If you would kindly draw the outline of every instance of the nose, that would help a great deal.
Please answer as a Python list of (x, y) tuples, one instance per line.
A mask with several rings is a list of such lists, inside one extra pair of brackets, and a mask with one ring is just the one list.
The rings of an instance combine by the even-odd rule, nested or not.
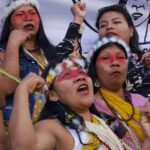
[(86, 80), (85, 76), (79, 75), (75, 78), (74, 78), (73, 82), (85, 81)]
[(112, 22), (108, 22), (107, 25), (107, 30), (114, 28), (113, 27), (113, 23)]
[(115, 66), (119, 67), (120, 66), (120, 62), (118, 60), (114, 59), (111, 64), (111, 66)]
[(30, 14), (26, 13), (25, 16), (25, 20), (32, 20), (32, 18)]

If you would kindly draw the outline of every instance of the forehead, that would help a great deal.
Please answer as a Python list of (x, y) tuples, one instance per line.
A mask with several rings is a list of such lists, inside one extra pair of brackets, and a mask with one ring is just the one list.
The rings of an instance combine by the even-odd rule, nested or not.
[[(60, 71), (60, 74), (64, 72), (74, 70), (79, 70), (77, 69), (84, 70), (80, 67), (76, 66), (71, 66), (71, 67), (63, 69), (61, 73)], [(58, 75), (59, 77), (59, 74)]]
[(102, 16), (101, 15), (100, 22), (109, 20), (118, 19), (124, 19), (125, 21), (125, 19), (124, 15), (120, 12), (114, 11), (109, 11), (105, 12)]
[(100, 51), (99, 55), (102, 55), (106, 53), (113, 54), (120, 53), (124, 53), (125, 54), (124, 50), (117, 46), (118, 45), (112, 44), (114, 45), (111, 45), (107, 47)]
[(14, 11), (14, 12), (21, 11), (31, 10), (35, 10), (35, 8), (31, 5), (22, 5), (15, 10)]

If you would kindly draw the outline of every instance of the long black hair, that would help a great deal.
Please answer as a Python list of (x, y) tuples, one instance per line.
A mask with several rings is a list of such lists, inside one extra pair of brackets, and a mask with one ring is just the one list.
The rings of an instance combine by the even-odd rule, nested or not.
[(139, 49), (139, 36), (137, 31), (135, 27), (131, 17), (125, 5), (123, 4), (115, 4), (117, 5), (112, 5), (104, 7), (100, 9), (99, 9), (95, 25), (98, 30), (99, 28), (99, 21), (104, 14), (111, 11), (115, 11), (121, 13), (124, 17), (129, 27), (133, 28), (133, 36), (130, 38), (129, 45), (131, 49), (131, 52), (134, 53), (138, 54), (139, 57), (141, 57), (142, 53)]
[[(72, 110), (66, 105), (60, 102), (60, 101), (57, 102), (51, 101), (48, 97), (47, 100), (44, 106), (44, 107), (41, 112), (39, 120), (50, 119), (54, 119), (54, 118), (59, 120), (64, 126), (68, 126), (70, 128), (75, 130), (78, 136), (81, 143), (81, 144), (86, 145), (88, 145), (82, 141), (80, 134), (80, 130), (81, 130), (85, 127), (85, 123), (82, 117)], [(56, 61), (56, 59), (50, 62), (50, 63), (45, 69), (43, 72), (42, 76), (45, 80), (46, 78), (48, 73), (51, 68), (55, 68), (55, 67), (58, 63), (62, 62), (62, 58), (58, 58)], [(100, 117), (101, 117), (101, 115), (96, 109), (93, 103), (91, 107), (90, 106), (90, 111), (91, 113), (96, 115)], [(52, 84), (49, 88), (49, 90), (55, 90), (54, 87), (53, 82)]]
[[(123, 50), (126, 55), (127, 58), (127, 53), (124, 47), (118, 43), (116, 42), (110, 42), (106, 44), (105, 44), (96, 50), (93, 54), (90, 61), (88, 72), (88, 74), (91, 78), (93, 82), (94, 89), (94, 93), (96, 93), (97, 92), (99, 88), (95, 87), (94, 84), (98, 78), (97, 76), (96, 63), (98, 57), (100, 52), (106, 48), (111, 46), (114, 45), (115, 45), (119, 48)], [(126, 85), (123, 85), (123, 87), (124, 89)]]
[[(68, 107), (60, 102), (55, 102), (51, 101), (48, 97), (47, 100), (47, 101), (42, 111), (40, 119), (46, 119), (56, 117), (57, 119), (57, 116), (60, 121), (64, 120), (62, 119), (64, 116), (62, 118), (62, 115), (65, 115), (65, 111), (68, 112), (70, 112), (71, 114), (71, 112), (77, 115), (75, 112), (74, 112)], [(50, 69), (54, 69), (55, 68), (57, 64), (61, 63), (64, 58), (56, 58), (58, 59), (53, 59), (45, 69), (42, 74), (42, 76), (45, 80), (47, 76)], [(94, 106), (93, 104), (90, 108), (91, 113), (93, 113), (99, 116), (100, 116), (100, 115)], [(53, 84), (52, 82), (52, 84), (49, 88), (49, 90), (55, 90)]]
[[(38, 34), (37, 32), (36, 45), (37, 46), (42, 49), (45, 55), (45, 56), (49, 62), (52, 58), (53, 60), (56, 56), (56, 53), (55, 48), (52, 43), (51, 44), (47, 37), (45, 33), (43, 25), (39, 12), (36, 7), (35, 7), (31, 5), (36, 11), (38, 15), (40, 20), (39, 29)], [(6, 45), (8, 41), (8, 40), (11, 30), (10, 26), (11, 24), (10, 20), (12, 15), (14, 11), (6, 18), (6, 19), (3, 26), (1, 33), (0, 43), (2, 43)]]

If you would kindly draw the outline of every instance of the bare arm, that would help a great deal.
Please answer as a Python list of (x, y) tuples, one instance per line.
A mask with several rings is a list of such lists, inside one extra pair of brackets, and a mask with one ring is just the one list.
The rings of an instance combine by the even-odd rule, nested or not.
[(53, 149), (53, 146), (56, 144), (51, 144), (55, 141), (53, 135), (49, 134), (43, 129), (39, 127), (41, 126), (37, 124), (35, 129), (34, 126), (33, 126), (29, 110), (29, 106), (28, 99), (29, 94), (33, 92), (36, 89), (41, 89), (44, 83), (43, 79), (32, 73), (30, 73), (22, 82), (17, 88), (15, 94), (13, 109), (10, 120), (9, 125), (9, 132), (10, 146), (12, 150), (25, 150), (29, 149), (36, 150), (42, 150)]
[(8, 147), (7, 142), (7, 138), (6, 131), (4, 125), (3, 116), (3, 112), (2, 111), (5, 105), (5, 94), (3, 86), (3, 82), (1, 74), (0, 76), (0, 150), (7, 150)]
[[(1, 59), (1, 66), (9, 72), (18, 77), (19, 77), (20, 68), (19, 67), (19, 48), (23, 43), (29, 36), (28, 34), (22, 31), (18, 30), (13, 30), (10, 34), (6, 48), (4, 54), (2, 54), (2, 51), (0, 55)], [(11, 79), (5, 76), (4, 78), (6, 87), (7, 94), (14, 92), (15, 88), (16, 90), (17, 83)]]
[(7, 140), (7, 135), (4, 125), (3, 118), (3, 114), (1, 110), (0, 111), (0, 150), (7, 150), (8, 149)]

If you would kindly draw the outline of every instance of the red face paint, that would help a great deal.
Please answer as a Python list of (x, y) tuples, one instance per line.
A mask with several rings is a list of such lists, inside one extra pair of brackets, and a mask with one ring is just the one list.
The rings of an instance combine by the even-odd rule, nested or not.
[(68, 70), (70, 69), (66, 70), (61, 73), (57, 76), (55, 80), (56, 82), (60, 82), (66, 80), (70, 80), (75, 78), (79, 76), (80, 75), (86, 77), (87, 77), (87, 75), (85, 71), (81, 69), (73, 70)]
[(114, 61), (118, 61), (120, 63), (124, 64), (125, 63), (127, 59), (125, 54), (123, 53), (118, 53), (114, 55), (110, 54), (106, 53), (108, 54), (102, 54), (104, 55), (100, 56), (99, 57), (97, 60), (97, 62), (102, 63), (108, 64), (112, 64)]
[(29, 20), (27, 19), (34, 21), (38, 21), (36, 20), (40, 18), (39, 17), (36, 11), (37, 10), (31, 9), (27, 10), (15, 11), (12, 16), (12, 20), (14, 21), (17, 20), (15, 21), (20, 21)]

